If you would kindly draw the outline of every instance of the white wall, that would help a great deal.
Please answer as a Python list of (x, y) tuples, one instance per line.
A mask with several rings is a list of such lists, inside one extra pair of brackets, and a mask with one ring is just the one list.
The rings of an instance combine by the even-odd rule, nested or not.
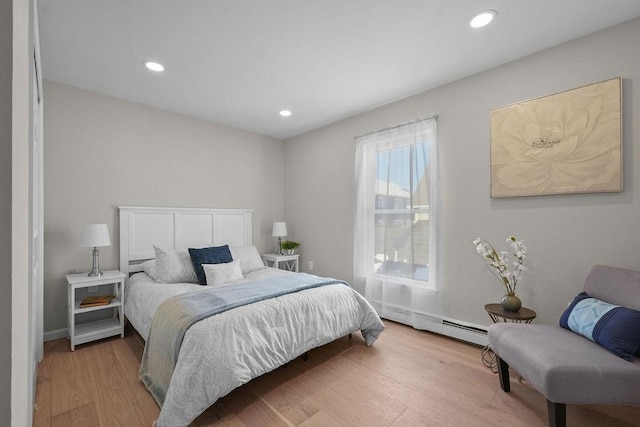
[(272, 250), (271, 224), (284, 217), (284, 143), (277, 139), (235, 129), (52, 82), (46, 80), (44, 90), (45, 184), (45, 332), (67, 327), (65, 274), (73, 269), (88, 271), (91, 265), (90, 249), (78, 247), (81, 227), (84, 223), (108, 223), (112, 246), (100, 249), (101, 270), (118, 268), (118, 205), (230, 208), (253, 208), (253, 241), (260, 251)]
[[(482, 307), (485, 303), (498, 302), (504, 290), (483, 266), (470, 242), (480, 235), (506, 248), (505, 238), (512, 233), (524, 240), (529, 250), (528, 273), (516, 290), (524, 305), (538, 311), (537, 322), (555, 324), (569, 300), (578, 293), (591, 266), (598, 263), (640, 270), (640, 187), (633, 182), (640, 165), (640, 151), (633, 146), (640, 138), (636, 107), (640, 102), (640, 55), (637, 50), (640, 37), (640, 18), (632, 21), (374, 110), (286, 141), (285, 153), (286, 175), (285, 219), (302, 244), (302, 270), (306, 271), (308, 260), (313, 260), (316, 273), (353, 280), (354, 135), (438, 113), (442, 218), (440, 227), (445, 316), (486, 326), (491, 322)], [(624, 192), (618, 193), (491, 199), (489, 195), (489, 109), (577, 87), (618, 76), (623, 76)]]
[[(35, 349), (29, 344), (33, 342), (30, 335), (32, 323), (33, 305), (29, 270), (30, 262), (30, 246), (31, 182), (30, 142), (33, 122), (32, 113), (33, 56), (34, 35), (33, 28), (33, 1), (14, 0), (12, 14), (12, 57), (7, 62), (12, 65), (11, 100), (11, 165), (9, 169), (11, 176), (11, 217), (9, 221), (11, 232), (11, 296), (4, 297), (11, 302), (11, 387), (3, 387), (3, 392), (10, 388), (11, 400), (10, 420), (12, 426), (32, 426), (33, 396), (36, 373), (33, 368)], [(8, 412), (2, 412), (0, 417), (9, 416)]]
[[(0, 288), (4, 296), (0, 300), (0, 342), (6, 343), (0, 347), (0, 384), (6, 385), (11, 383), (11, 354), (12, 350), (11, 341), (12, 300), (11, 259), (11, 222), (12, 206), (11, 202), (12, 180), (12, 66), (13, 14), (12, 2), (0, 2), (0, 9)], [(0, 425), (9, 425), (11, 412), (11, 387), (2, 386), (0, 390)]]

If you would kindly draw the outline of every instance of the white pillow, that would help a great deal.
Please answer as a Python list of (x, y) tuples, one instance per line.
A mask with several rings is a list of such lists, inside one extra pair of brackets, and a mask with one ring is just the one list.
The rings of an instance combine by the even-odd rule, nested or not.
[(154, 245), (156, 266), (157, 281), (161, 283), (197, 283), (198, 281), (189, 253), (186, 251), (176, 251), (174, 250), (166, 251)]
[(150, 277), (154, 280), (157, 281), (158, 279), (156, 263), (155, 259), (153, 260), (149, 260), (143, 263), (142, 266), (144, 272)]
[(210, 264), (202, 264), (206, 276), (207, 286), (216, 286), (230, 283), (243, 279), (243, 275), (241, 269), (239, 261), (233, 261), (228, 263)]
[(265, 267), (264, 263), (257, 249), (252, 244), (247, 246), (230, 246), (229, 248), (234, 261), (239, 261), (242, 273), (245, 274)]

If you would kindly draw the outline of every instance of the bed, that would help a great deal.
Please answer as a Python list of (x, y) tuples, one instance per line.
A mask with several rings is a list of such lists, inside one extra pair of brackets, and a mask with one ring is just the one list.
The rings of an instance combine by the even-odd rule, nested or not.
[[(125, 312), (128, 320), (146, 342), (140, 377), (161, 407), (157, 427), (186, 426), (211, 405), (237, 387), (296, 358), (315, 348), (357, 331), (361, 331), (367, 345), (372, 345), (384, 328), (376, 312), (364, 298), (345, 283), (337, 280), (265, 267), (252, 244), (252, 212), (247, 210), (191, 209), (120, 207), (120, 268), (128, 277), (125, 288)], [(160, 283), (150, 276), (157, 276), (156, 268), (164, 263), (162, 250), (178, 255), (188, 248), (220, 247), (228, 244), (236, 267), (243, 274), (231, 282), (205, 286), (194, 283)], [(182, 329), (177, 326), (184, 317), (174, 316), (174, 306), (210, 306), (214, 306), (223, 300), (222, 308)], [(235, 304), (237, 294), (242, 295), (244, 303)], [(177, 341), (174, 336), (177, 330), (181, 335)], [(217, 278), (207, 275), (210, 283)], [(164, 371), (167, 363), (171, 366), (168, 372)], [(265, 298), (264, 292), (274, 297)]]

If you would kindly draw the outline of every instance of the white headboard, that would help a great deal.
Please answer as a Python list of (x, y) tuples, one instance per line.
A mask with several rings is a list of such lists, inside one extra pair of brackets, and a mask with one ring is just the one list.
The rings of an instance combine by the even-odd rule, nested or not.
[(169, 208), (149, 207), (136, 207), (120, 206), (119, 210), (120, 234), (120, 270), (128, 277), (132, 272), (141, 271), (140, 264), (146, 260), (155, 258), (154, 245), (167, 249), (180, 249), (185, 250), (190, 247), (198, 247), (217, 246), (226, 244), (240, 246), (252, 244), (252, 210), (242, 209)]

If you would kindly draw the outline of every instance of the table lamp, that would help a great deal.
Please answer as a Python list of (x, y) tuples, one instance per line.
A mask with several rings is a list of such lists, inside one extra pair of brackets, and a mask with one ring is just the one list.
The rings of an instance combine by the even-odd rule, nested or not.
[(278, 250), (277, 255), (282, 255), (282, 241), (281, 237), (287, 236), (287, 233), (286, 222), (274, 222), (273, 224), (272, 235), (274, 237), (278, 237)]
[(81, 236), (81, 247), (93, 247), (92, 253), (93, 257), (93, 263), (91, 271), (88, 274), (88, 276), (100, 276), (104, 273), (99, 270), (99, 252), (98, 247), (105, 246), (111, 246), (107, 224), (89, 224), (83, 226)]

